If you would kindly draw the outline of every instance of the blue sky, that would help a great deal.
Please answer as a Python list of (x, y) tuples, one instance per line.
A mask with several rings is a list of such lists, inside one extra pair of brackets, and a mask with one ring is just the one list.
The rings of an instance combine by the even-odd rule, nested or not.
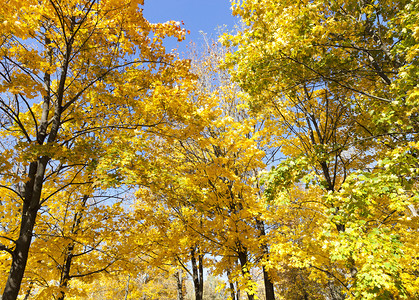
[(173, 39), (165, 43), (166, 47), (171, 48), (178, 47), (178, 52), (185, 52), (187, 46), (191, 41), (199, 45), (203, 43), (200, 31), (202, 31), (212, 38), (216, 38), (216, 28), (225, 24), (231, 30), (238, 19), (231, 15), (230, 4), (230, 0), (145, 0), (144, 9), (143, 13), (147, 20), (153, 23), (164, 22), (171, 20), (184, 22), (184, 27), (191, 32), (183, 42), (179, 44)]

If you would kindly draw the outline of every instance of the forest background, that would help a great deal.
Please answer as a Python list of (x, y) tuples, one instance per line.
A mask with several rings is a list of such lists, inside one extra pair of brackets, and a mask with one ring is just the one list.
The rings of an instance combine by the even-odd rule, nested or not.
[(183, 45), (189, 27), (180, 21), (152, 21), (142, 0), (78, 0), (3, 0), (0, 6), (0, 206), (0, 279), (4, 300), (27, 299), (322, 299), (415, 299), (419, 298), (418, 233), (418, 79), (419, 1), (325, 0), (298, 1), (276, 0), (244, 0), (231, 2), (232, 11), (242, 24), (222, 32), (213, 40), (201, 33), (202, 43), (179, 56), (170, 44)]

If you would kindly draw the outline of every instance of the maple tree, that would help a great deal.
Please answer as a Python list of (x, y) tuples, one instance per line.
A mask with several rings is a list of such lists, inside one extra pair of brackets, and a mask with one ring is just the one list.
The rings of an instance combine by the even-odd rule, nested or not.
[(278, 230), (271, 233), (275, 242), (271, 249), (271, 259), (286, 270), (290, 268), (302, 268), (309, 271), (310, 276), (320, 283), (333, 299), (392, 297), (414, 298), (418, 294), (414, 287), (417, 277), (410, 264), (416, 265), (417, 247), (412, 246), (410, 238), (416, 236), (417, 228), (415, 224), (417, 200), (416, 177), (417, 164), (415, 159), (417, 135), (414, 103), (417, 98), (417, 86), (411, 76), (417, 71), (416, 51), (417, 1), (388, 1), (384, 2), (362, 1), (304, 1), (296, 3), (287, 1), (250, 1), (233, 1), (234, 12), (242, 18), (247, 27), (236, 35), (223, 38), (239, 48), (227, 63), (236, 67), (231, 72), (242, 88), (250, 94), (250, 107), (268, 120), (275, 120), (279, 126), (276, 135), (281, 152), (288, 158), (265, 177), (267, 199), (276, 206)]
[(118, 174), (107, 171), (106, 159), (101, 165), (101, 156), (115, 157), (112, 146), (114, 141), (130, 135), (141, 135), (141, 129), (164, 122), (170, 116), (182, 115), (176, 102), (180, 100), (178, 87), (182, 84), (179, 78), (186, 78), (187, 62), (176, 60), (173, 54), (165, 52), (162, 41), (165, 36), (174, 36), (181, 40), (184, 32), (175, 21), (162, 24), (152, 24), (145, 20), (139, 7), (143, 1), (52, 1), (9, 1), (0, 7), (1, 29), (1, 123), (2, 147), (1, 174), (2, 204), (8, 213), (2, 220), (1, 248), (8, 256), (6, 265), (10, 267), (9, 277), (5, 283), (3, 299), (16, 299), (19, 292), (38, 215), (63, 191), (76, 186), (94, 188), (94, 182), (101, 180), (110, 182), (108, 186), (118, 181)]
[(117, 272), (125, 265), (124, 260), (129, 257), (126, 253), (125, 246), (120, 242), (124, 240), (125, 226), (120, 222), (124, 215), (120, 200), (113, 204), (104, 205), (100, 202), (115, 201), (116, 195), (101, 195), (94, 195), (90, 198), (83, 197), (82, 201), (77, 201), (72, 197), (63, 197), (54, 201), (55, 207), (47, 207), (48, 211), (40, 214), (34, 233), (35, 238), (31, 247), (23, 284), (23, 290), (29, 285), (38, 299), (48, 299), (53, 298), (60, 299), (82, 294), (80, 290), (70, 281), (89, 282), (96, 279), (101, 272)]
[(90, 282), (74, 280), (74, 283), (81, 292), (79, 296), (69, 296), (68, 299), (90, 299), (88, 300), (100, 299), (104, 300), (121, 299), (131, 300), (138, 299), (142, 300), (149, 299), (164, 299), (169, 300), (176, 299), (176, 286), (174, 278), (163, 273), (144, 273), (134, 277), (132, 275), (121, 272), (110, 272), (108, 273), (102, 273), (94, 280)]
[[(163, 244), (169, 248), (164, 252), (175, 251), (169, 255), (185, 253), (178, 248), (179, 242), (190, 248), (199, 245), (199, 251), (209, 252), (210, 257), (221, 257), (221, 261), (207, 261), (207, 267), (213, 268), (213, 274), (221, 274), (228, 270), (233, 281), (237, 280), (241, 289), (246, 290), (249, 299), (253, 299), (256, 287), (250, 272), (255, 264), (263, 268), (267, 246), (260, 249), (259, 244), (263, 230), (263, 223), (261, 217), (264, 207), (258, 196), (258, 187), (253, 181), (254, 175), (265, 166), (262, 160), (266, 155), (262, 148), (267, 143), (266, 136), (267, 129), (255, 118), (251, 118), (237, 86), (232, 83), (227, 72), (220, 69), (220, 62), (224, 57), (227, 50), (214, 43), (207, 43), (203, 57), (199, 57), (193, 64), (192, 70), (198, 77), (197, 89), (191, 94), (196, 108), (192, 118), (196, 120), (192, 128), (187, 127), (177, 132), (172, 131), (170, 135), (166, 134), (157, 139), (148, 159), (153, 165), (149, 180), (138, 194), (139, 198), (152, 201), (144, 207), (149, 207), (154, 203), (164, 202), (152, 215), (160, 214), (164, 211), (174, 210), (168, 217), (158, 216), (158, 221), (165, 230), (164, 240), (159, 243), (161, 249)], [(171, 238), (166, 235), (172, 232), (172, 227), (181, 228), (182, 237)], [(271, 287), (270, 291), (273, 298), (273, 286), (265, 269), (266, 286)], [(202, 284), (196, 284), (196, 296), (202, 292)], [(194, 282), (198, 282), (200, 276), (191, 273)], [(191, 253), (192, 267), (196, 264)], [(145, 224), (155, 224), (146, 220)], [(159, 181), (154, 180), (158, 175)]]

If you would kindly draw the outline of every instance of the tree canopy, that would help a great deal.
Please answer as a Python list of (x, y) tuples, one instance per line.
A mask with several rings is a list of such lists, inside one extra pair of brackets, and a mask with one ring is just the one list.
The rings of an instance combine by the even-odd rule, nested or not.
[(233, 13), (244, 22), (233, 31), (221, 34), (217, 42), (206, 38), (183, 59), (164, 48), (164, 39), (170, 36), (182, 41), (187, 31), (179, 22), (151, 23), (143, 17), (143, 1), (76, 0), (6, 1), (0, 5), (0, 202), (0, 279), (4, 300), (27, 299), (207, 299), (316, 299), (417, 299), (419, 295), (418, 227), (419, 209), (418, 196), (419, 4), (417, 0), (388, 1), (352, 0), (323, 1), (251, 0), (231, 1)]

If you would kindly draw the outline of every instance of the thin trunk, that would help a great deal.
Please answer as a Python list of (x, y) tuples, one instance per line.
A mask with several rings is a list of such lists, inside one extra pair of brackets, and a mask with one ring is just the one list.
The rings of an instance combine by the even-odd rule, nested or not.
[[(275, 300), (274, 286), (264, 265), (263, 268), (263, 272), (264, 284), (265, 290), (266, 300)], [(256, 223), (260, 234), (260, 237), (264, 238), (266, 235), (265, 229), (263, 221), (256, 219)], [(268, 245), (264, 241), (261, 246), (262, 247), (263, 255), (264, 255), (266, 260), (270, 259), (269, 258), (269, 252)]]
[(71, 243), (67, 248), (67, 253), (65, 258), (65, 262), (63, 268), (60, 281), (60, 293), (57, 299), (58, 300), (64, 300), (65, 296), (65, 291), (67, 287), (71, 277), (70, 278), (70, 273), (71, 265), (73, 257), (74, 243)]
[(130, 276), (131, 275), (128, 275), (127, 286), (126, 284), (125, 295), (124, 300), (127, 300), (128, 298), (129, 292)]
[(199, 281), (200, 293), (202, 299), (203, 297), (204, 286), (203, 271), (203, 255), (200, 254), (198, 257), (198, 261), (199, 265), (198, 264), (199, 276)]
[(191, 248), (191, 261), (193, 274), (193, 278), (195, 293), (195, 300), (202, 300), (203, 298), (203, 259), (202, 255), (198, 255), (198, 265), (197, 265), (195, 248)]
[[(57, 300), (64, 300), (65, 296), (65, 292), (69, 282), (71, 278), (70, 272), (71, 270), (72, 260), (74, 256), (74, 250), (75, 242), (71, 241), (67, 248), (62, 271), (61, 270), (60, 287), (60, 294)], [(89, 198), (89, 195), (84, 195), (82, 201), (81, 211), (75, 212), (72, 228), (70, 233), (74, 235), (78, 233), (80, 226), (81, 220), (83, 216), (83, 211)]]
[[(243, 277), (244, 277), (246, 281), (250, 281), (251, 279), (251, 277), (249, 269), (247, 255), (247, 251), (245, 250), (240, 250), (238, 253), (238, 255), (241, 267)], [(247, 292), (248, 300), (254, 300), (254, 294), (252, 293)]]
[(184, 300), (183, 287), (183, 280), (182, 271), (183, 270), (179, 269), (175, 276), (176, 276), (177, 282), (177, 300)]
[(33, 285), (33, 281), (31, 281), (27, 291), (26, 292), (25, 296), (23, 300), (28, 300), (30, 296), (31, 290), (32, 292)]
[[(231, 278), (231, 274), (230, 269), (227, 269), (226, 272), (227, 272), (227, 276), (229, 284), (230, 293), (231, 297), (232, 300), (236, 300), (236, 295), (235, 288), (234, 284)], [(238, 300), (238, 297), (237, 299)]]

